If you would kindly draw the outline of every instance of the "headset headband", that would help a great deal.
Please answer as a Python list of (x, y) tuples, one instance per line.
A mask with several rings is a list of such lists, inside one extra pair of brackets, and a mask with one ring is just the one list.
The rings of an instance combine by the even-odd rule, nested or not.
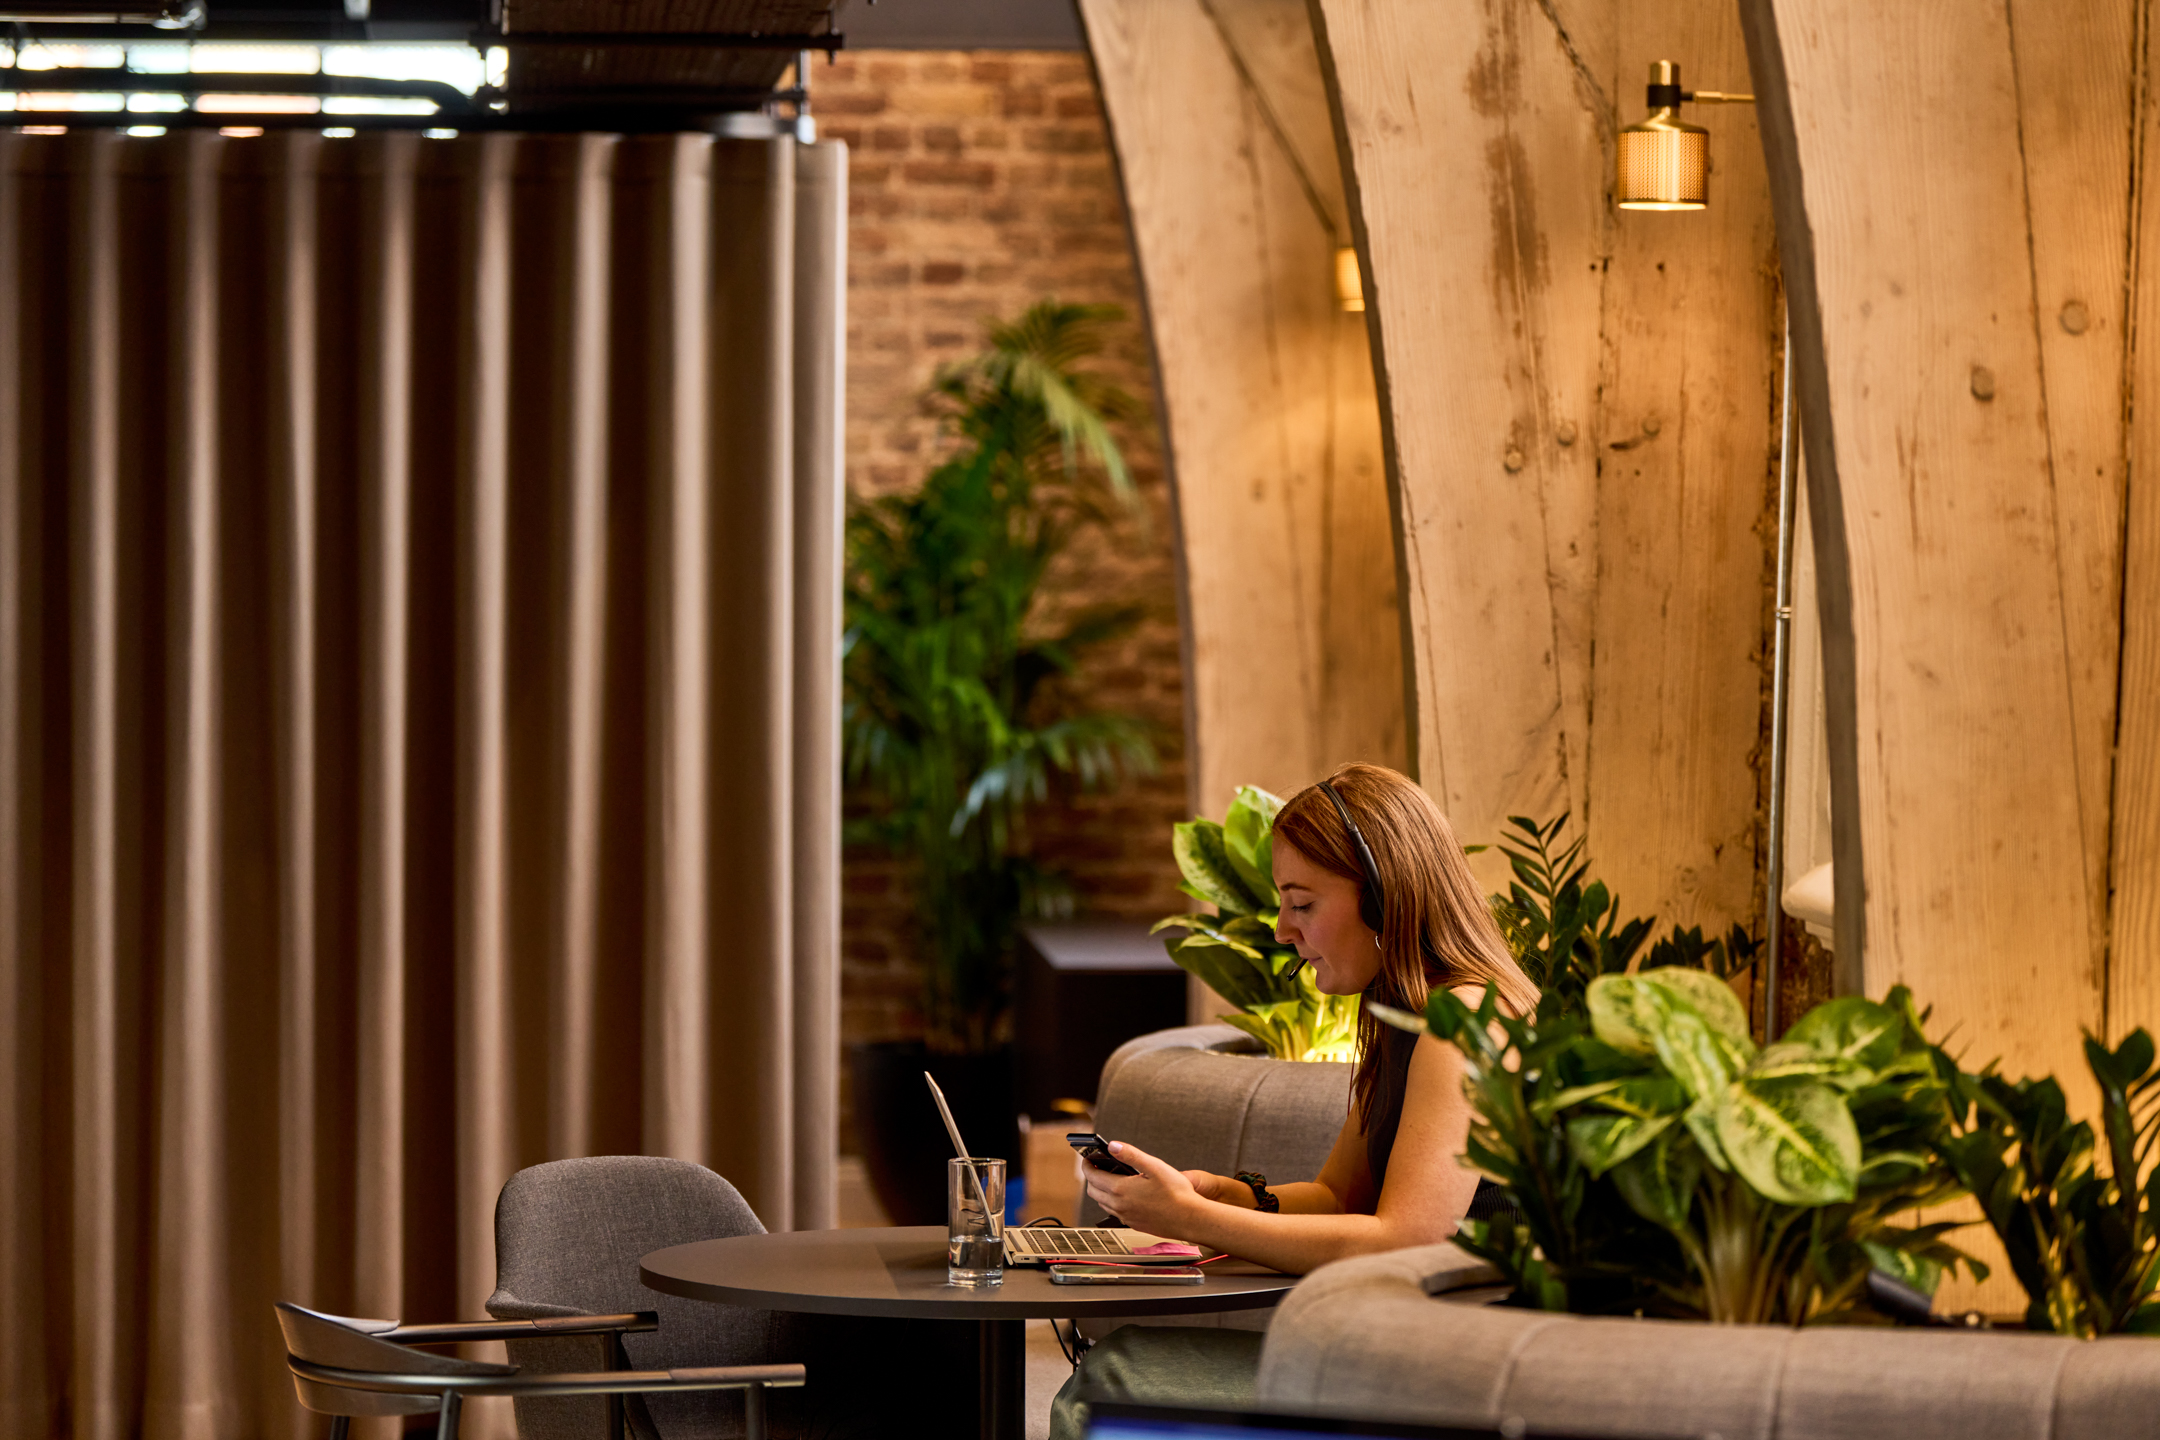
[(1366, 891), (1361, 896), (1360, 915), (1364, 923), (1377, 934), (1382, 930), (1385, 913), (1385, 894), (1374, 857), (1366, 840), (1344, 801), (1331, 782), (1323, 780), (1318, 786), (1330, 798), (1347, 829), (1364, 875)]

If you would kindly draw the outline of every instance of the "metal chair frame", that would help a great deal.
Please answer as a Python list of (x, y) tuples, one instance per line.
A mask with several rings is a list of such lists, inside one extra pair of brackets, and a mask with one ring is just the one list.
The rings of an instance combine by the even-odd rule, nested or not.
[[(331, 1387), (372, 1393), (439, 1397), (437, 1440), (457, 1440), (463, 1401), (468, 1396), (548, 1397), (592, 1395), (607, 1396), (610, 1440), (627, 1436), (622, 1397), (647, 1393), (740, 1389), (745, 1391), (747, 1440), (766, 1440), (766, 1390), (802, 1386), (806, 1368), (800, 1364), (761, 1365), (530, 1375), (414, 1373), (347, 1369), (314, 1363), (288, 1351), (288, 1368), (295, 1377)], [(582, 1316), (513, 1321), (404, 1325), (385, 1331), (355, 1333), (399, 1345), (425, 1345), (587, 1334), (610, 1336), (611, 1362), (628, 1364), (620, 1336), (657, 1330), (658, 1314), (649, 1311), (605, 1316)], [(334, 1414), (330, 1440), (347, 1440), (351, 1414)]]

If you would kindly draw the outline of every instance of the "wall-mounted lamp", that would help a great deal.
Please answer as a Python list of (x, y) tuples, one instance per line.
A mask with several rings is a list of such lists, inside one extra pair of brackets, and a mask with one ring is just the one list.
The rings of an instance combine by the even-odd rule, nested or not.
[(1337, 302), (1341, 311), (1353, 313), (1363, 312), (1365, 307), (1358, 256), (1354, 247), (1344, 246), (1335, 250), (1335, 285)]
[(1708, 131), (1679, 119), (1681, 103), (1753, 103), (1754, 96), (1710, 91), (1690, 92), (1681, 89), (1678, 63), (1660, 60), (1651, 63), (1646, 101), (1652, 112), (1643, 122), (1623, 128), (1617, 136), (1615, 202), (1621, 209), (1669, 211), (1705, 209), (1707, 200)]

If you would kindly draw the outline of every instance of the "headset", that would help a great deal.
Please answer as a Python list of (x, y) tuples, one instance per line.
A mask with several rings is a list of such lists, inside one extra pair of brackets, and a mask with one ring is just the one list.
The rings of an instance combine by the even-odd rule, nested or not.
[[(1385, 896), (1375, 860), (1368, 844), (1343, 799), (1329, 781), (1321, 781), (1318, 786), (1330, 799), (1347, 829), (1364, 877), (1360, 892), (1359, 911), (1361, 921), (1378, 936), (1384, 926)], [(1285, 978), (1294, 978), (1308, 961), (1298, 956), (1285, 974)]]
[(1363, 923), (1377, 935), (1382, 931), (1385, 911), (1385, 894), (1374, 857), (1367, 842), (1340, 795), (1329, 781), (1321, 781), (1318, 786), (1332, 801), (1347, 829), (1364, 875), (1364, 883), (1360, 898), (1360, 916)]

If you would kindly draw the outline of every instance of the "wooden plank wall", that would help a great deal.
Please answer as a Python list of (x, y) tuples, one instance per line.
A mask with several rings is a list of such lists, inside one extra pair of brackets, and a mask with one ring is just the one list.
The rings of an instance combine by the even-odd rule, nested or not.
[[(2141, 166), (2132, 211), (2131, 291), (2136, 342), (2130, 364), (2132, 394), (2146, 403), (2131, 405), (2127, 439), (2131, 481), (2126, 498), (2122, 641), (2111, 862), (2113, 883), (2109, 961), (2108, 1028), (2117, 1036), (2141, 1024), (2160, 1032), (2160, 490), (2151, 479), (2160, 457), (2160, 333), (2160, 189)], [(2146, 96), (2134, 126), (2143, 156), (2160, 155), (2160, 106)], [(2145, 54), (2134, 55), (2140, 75), (2149, 76), (2160, 59), (2149, 22), (2144, 28)]]
[(1834, 794), (1857, 826), (1840, 830), (1838, 853), (1840, 959), (1857, 957), (1867, 993), (1909, 983), (1974, 1063), (2000, 1054), (2012, 1073), (2055, 1072), (2077, 1089), (2080, 1028), (2104, 1028), (2108, 757), (2117, 648), (2111, 575), (2119, 575), (2128, 109), (2128, 5), (1983, 11), (1940, 1), (1864, 10), (1826, 0), (1751, 0), (1747, 12), (1779, 200), (1806, 424), (1829, 703)]
[(1240, 783), (1289, 793), (1349, 759), (1405, 765), (1401, 627), (1377, 414), (1363, 320), (1335, 303), (1334, 252), (1349, 236), (1325, 95), (1302, 0), (1081, 0), (1130, 214), (1159, 378), (1180, 545), (1195, 810), (1219, 816)]
[(1630, 911), (1719, 928), (1758, 913), (1761, 681), (1774, 449), (1778, 309), (1769, 203), (1752, 116), (1740, 108), (1712, 112), (1715, 204), (1706, 214), (1619, 214), (1608, 203), (1615, 117), (1639, 118), (1648, 61), (1677, 57), (1691, 86), (1745, 89), (1744, 47), (1731, 8), (1706, 0), (1495, 0), (1479, 6), (1314, 0), (1372, 297), (1375, 353), (1403, 562), (1419, 775), (1468, 839), (1494, 837), (1506, 815), (1572, 812), (1585, 821), (1596, 866)]

